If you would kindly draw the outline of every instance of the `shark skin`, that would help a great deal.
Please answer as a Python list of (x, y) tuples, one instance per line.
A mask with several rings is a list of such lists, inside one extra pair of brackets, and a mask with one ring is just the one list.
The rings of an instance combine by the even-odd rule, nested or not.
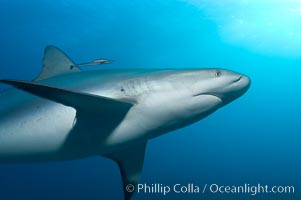
[(53, 46), (48, 46), (45, 50), (42, 72), (34, 81), (6, 80), (1, 80), (2, 83), (8, 84), (14, 87), (0, 94), (0, 163), (12, 163), (54, 161), (79, 159), (89, 156), (103, 156), (114, 160), (119, 166), (122, 178), (125, 199), (130, 199), (133, 193), (126, 192), (125, 188), (128, 184), (137, 185), (143, 166), (144, 154), (148, 140), (177, 129), (187, 126), (200, 120), (243, 95), (250, 86), (250, 79), (246, 76), (226, 69), (168, 69), (164, 70), (138, 69), (81, 71), (79, 67), (59, 49)]

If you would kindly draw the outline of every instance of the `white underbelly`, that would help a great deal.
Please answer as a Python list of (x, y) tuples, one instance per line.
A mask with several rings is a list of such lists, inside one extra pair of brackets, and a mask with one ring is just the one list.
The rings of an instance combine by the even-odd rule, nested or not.
[(73, 125), (73, 121), (76, 113), (74, 109), (63, 105), (47, 101), (48, 100), (41, 100), (36, 103), (23, 109), (15, 110), (11, 112), (6, 112), (6, 118), (2, 117), (0, 124), (0, 156), (10, 156), (44, 154), (50, 154), (59, 150), (64, 143)]

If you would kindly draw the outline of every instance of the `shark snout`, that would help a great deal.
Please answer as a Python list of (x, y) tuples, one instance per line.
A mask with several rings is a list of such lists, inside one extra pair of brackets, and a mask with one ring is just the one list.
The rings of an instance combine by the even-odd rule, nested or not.
[(228, 86), (216, 93), (213, 95), (218, 97), (224, 102), (222, 103), (227, 104), (238, 98), (248, 91), (249, 87), (250, 89), (251, 82), (250, 78), (244, 75), (239, 74), (234, 76), (230, 84)]
[(228, 92), (225, 92), (224, 97), (223, 99), (225, 103), (231, 102), (232, 101), (236, 99), (246, 93), (249, 88), (250, 88), (251, 82), (250, 78), (244, 75), (239, 75), (232, 84), (231, 84), (229, 89)]
[(250, 78), (244, 75), (241, 75), (237, 81), (238, 87), (241, 88), (242, 95), (244, 93), (250, 88), (251, 82)]

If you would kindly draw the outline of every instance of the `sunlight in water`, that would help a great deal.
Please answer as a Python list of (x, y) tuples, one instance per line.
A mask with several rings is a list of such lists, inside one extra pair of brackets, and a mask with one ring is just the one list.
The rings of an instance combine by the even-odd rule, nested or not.
[(301, 57), (301, 0), (221, 0), (186, 0), (190, 3), (196, 6), (206, 13), (206, 16), (216, 22), (222, 38), (225, 42), (244, 47), (254, 51), (266, 54), (275, 54), (280, 56), (297, 57)]

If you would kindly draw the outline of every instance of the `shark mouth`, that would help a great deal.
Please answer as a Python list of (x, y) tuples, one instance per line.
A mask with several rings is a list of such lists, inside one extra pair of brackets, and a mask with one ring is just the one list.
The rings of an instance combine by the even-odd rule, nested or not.
[(240, 77), (238, 78), (234, 81), (234, 83), (239, 82), (242, 78), (242, 76), (238, 76)]
[[(224, 95), (215, 93), (213, 92), (203, 92), (201, 93), (200, 93), (193, 95), (195, 97), (203, 95), (208, 95), (216, 97), (223, 101), (224, 98), (224, 100), (227, 99)], [(240, 82), (243, 77), (244, 76), (239, 76), (237, 79), (233, 80), (232, 84), (236, 84), (236, 83)]]
[(221, 101), (223, 98), (221, 95), (213, 93), (199, 93), (192, 96), (195, 97), (204, 95), (213, 96), (220, 99)]

